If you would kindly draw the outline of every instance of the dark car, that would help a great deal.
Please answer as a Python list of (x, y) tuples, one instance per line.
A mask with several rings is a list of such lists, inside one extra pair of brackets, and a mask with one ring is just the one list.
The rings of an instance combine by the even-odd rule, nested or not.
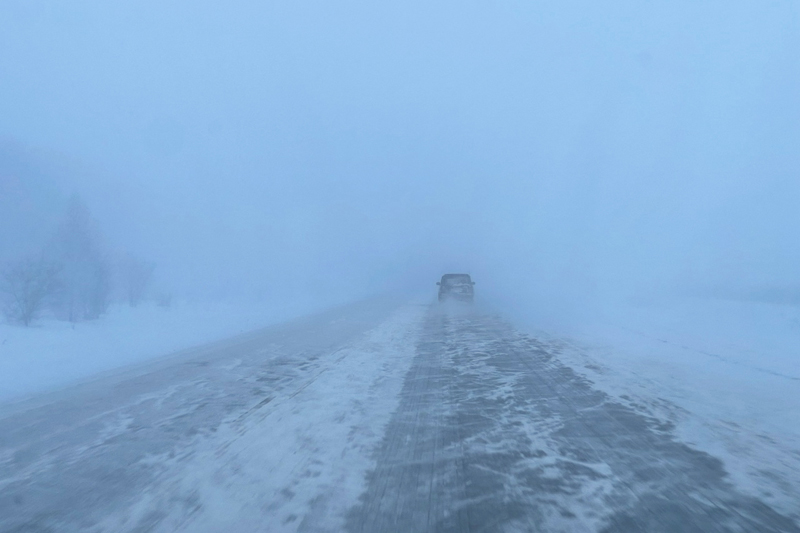
[(439, 286), (438, 299), (441, 303), (450, 299), (470, 303), (474, 300), (474, 284), (469, 274), (445, 274), (437, 284)]

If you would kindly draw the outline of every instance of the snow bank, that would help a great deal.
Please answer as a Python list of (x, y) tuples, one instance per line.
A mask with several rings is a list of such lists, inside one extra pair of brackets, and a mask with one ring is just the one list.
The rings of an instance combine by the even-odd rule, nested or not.
[(671, 418), (676, 424), (678, 438), (723, 460), (732, 479), (740, 487), (797, 517), (800, 512), (796, 503), (800, 494), (800, 309), (787, 305), (717, 300), (686, 299), (645, 306), (618, 307), (605, 313), (601, 319), (553, 336), (562, 339), (563, 359), (605, 391), (625, 401), (648, 407), (658, 415)]
[(44, 320), (29, 328), (0, 323), (0, 401), (47, 390), (106, 371), (154, 358), (171, 352), (238, 334), (297, 316), (309, 311), (298, 306), (288, 308), (261, 304), (197, 304), (179, 303), (167, 308), (144, 304), (135, 308), (124, 306), (112, 308), (109, 313), (98, 320), (73, 324), (54, 320)]
[[(800, 431), (800, 344), (800, 309), (788, 306), (750, 302), (687, 300), (657, 306), (617, 309), (607, 314), (605, 320), (587, 327), (574, 336), (586, 343), (593, 345), (600, 362), (640, 379), (650, 380), (664, 394), (692, 412), (731, 417), (742, 423), (768, 431)], [(615, 349), (602, 350), (603, 345)]]

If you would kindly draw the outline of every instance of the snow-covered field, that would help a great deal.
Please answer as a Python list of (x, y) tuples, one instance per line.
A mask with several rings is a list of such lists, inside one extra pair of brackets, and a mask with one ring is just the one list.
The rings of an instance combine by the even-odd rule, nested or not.
[(800, 513), (797, 499), (800, 494), (800, 309), (787, 305), (719, 300), (685, 299), (656, 305), (620, 307), (606, 313), (603, 319), (554, 335), (564, 340), (562, 358), (607, 392), (624, 401), (647, 404), (652, 411), (675, 421), (680, 440), (722, 459), (733, 481), (742, 489), (796, 516)]
[(113, 307), (106, 315), (95, 321), (73, 323), (51, 320), (42, 320), (27, 328), (0, 322), (0, 401), (31, 394), (67, 384), (102, 372), (137, 363), (189, 347), (213, 341), (299, 316), (310, 311), (311, 306), (297, 305), (290, 307), (265, 304), (201, 303), (177, 303), (168, 308), (151, 305)]

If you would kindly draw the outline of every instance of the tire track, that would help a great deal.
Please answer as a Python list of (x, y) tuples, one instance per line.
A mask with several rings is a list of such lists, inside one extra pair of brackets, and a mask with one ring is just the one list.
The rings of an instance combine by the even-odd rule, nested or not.
[(368, 488), (348, 515), (347, 528), (350, 532), (368, 533), (406, 531), (441, 532), (513, 531), (573, 531), (684, 533), (746, 532), (799, 533), (799, 526), (761, 501), (737, 492), (729, 481), (720, 460), (675, 440), (672, 424), (617, 402), (559, 361), (557, 348), (521, 334), (498, 318), (434, 307), (429, 314), (413, 365), (405, 381), (400, 406), (393, 417), (377, 455), (377, 467), (367, 478)]

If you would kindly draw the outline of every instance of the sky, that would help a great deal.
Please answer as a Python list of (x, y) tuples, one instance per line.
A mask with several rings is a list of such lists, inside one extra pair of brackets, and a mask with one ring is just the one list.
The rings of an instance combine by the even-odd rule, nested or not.
[[(92, 1), (0, 0), (0, 186), (0, 222), (6, 249), (19, 242), (39, 243), (52, 214), (53, 195), (81, 194), (110, 242), (156, 264), (160, 283), (178, 295), (208, 298), (288, 298), (296, 294), (359, 295), (395, 288), (433, 291), (436, 278), (447, 271), (472, 272), (481, 290), (509, 303), (518, 300), (578, 307), (588, 300), (665, 291), (747, 291), (767, 287), (798, 288), (800, 249), (800, 5), (796, 1), (624, 0), (605, 4), (586, 1), (276, 1)], [(18, 187), (39, 187), (37, 217), (23, 216), (10, 198), (12, 176)]]

